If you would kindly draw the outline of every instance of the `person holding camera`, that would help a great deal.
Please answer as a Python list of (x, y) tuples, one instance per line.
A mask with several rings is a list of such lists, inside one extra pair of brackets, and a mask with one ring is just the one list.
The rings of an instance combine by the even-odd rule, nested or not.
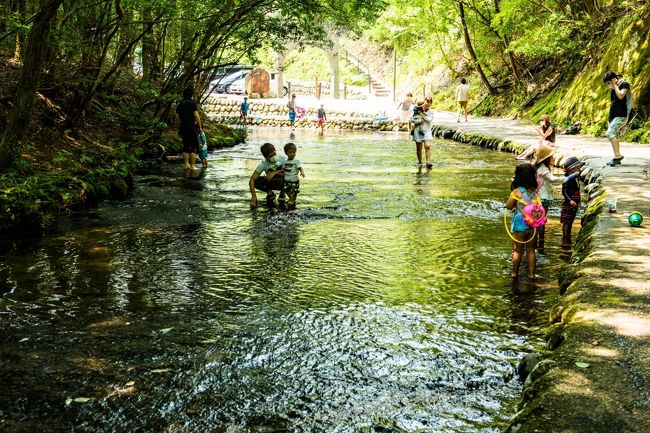
[(620, 165), (623, 158), (620, 148), (619, 136), (624, 133), (629, 123), (634, 117), (633, 103), (632, 98), (630, 84), (623, 80), (622, 76), (612, 71), (607, 71), (604, 76), (603, 81), (610, 89), (610, 107), (608, 119), (608, 128), (605, 135), (609, 139), (613, 149), (614, 157), (607, 165), (613, 167)]
[(433, 110), (430, 110), (430, 102), (419, 100), (413, 110), (413, 115), (411, 118), (411, 122), (413, 125), (411, 132), (412, 137), (416, 145), (416, 153), (418, 161), (418, 165), (422, 166), (422, 148), (424, 147), (425, 152), (426, 168), (432, 168), (431, 159), (431, 144), (433, 139), (432, 132)]

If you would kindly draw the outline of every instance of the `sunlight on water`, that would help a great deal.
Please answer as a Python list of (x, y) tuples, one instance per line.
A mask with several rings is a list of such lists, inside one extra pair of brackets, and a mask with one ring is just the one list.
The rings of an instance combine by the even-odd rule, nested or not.
[[(259, 160), (259, 145), (269, 139), (281, 153), (286, 131), (253, 131), (248, 144), (211, 153), (208, 172), (184, 179), (179, 166), (163, 166), (161, 173), (140, 174), (133, 195), (125, 202), (105, 203), (83, 217), (62, 221), (60, 229), (41, 238), (3, 240), (0, 262), (0, 323), (4, 331), (2, 339), (0, 410), (4, 431), (61, 431), (216, 432), (285, 431), (318, 432), (496, 432), (510, 416), (521, 387), (512, 368), (520, 356), (540, 344), (537, 328), (544, 324), (548, 304), (556, 295), (558, 221), (549, 223), (547, 253), (538, 263), (541, 282), (514, 287), (509, 279), (510, 244), (502, 228), (503, 207), (514, 165), (507, 155), (448, 142), (434, 143), (432, 170), (417, 169), (413, 143), (395, 134), (343, 133), (322, 137), (299, 131), (295, 140), (305, 171), (296, 212), (248, 208), (248, 178)], [(65, 399), (92, 397), (83, 404)]]

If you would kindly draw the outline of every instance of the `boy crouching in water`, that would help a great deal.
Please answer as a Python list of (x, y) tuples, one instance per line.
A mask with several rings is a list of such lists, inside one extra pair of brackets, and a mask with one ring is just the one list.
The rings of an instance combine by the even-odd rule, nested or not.
[[(282, 192), (284, 187), (284, 168), (282, 168), (282, 162), (278, 159), (275, 148), (272, 144), (267, 142), (260, 147), (261, 152), (264, 158), (257, 166), (251, 176), (249, 182), (249, 186), (251, 194), (250, 206), (254, 209), (257, 205), (257, 200), (256, 189), (267, 192), (266, 201), (269, 206), (273, 205), (275, 198), (274, 190)], [(266, 175), (262, 176), (263, 172)]]
[(299, 175), (303, 177), (305, 176), (300, 160), (296, 158), (297, 148), (294, 143), (287, 143), (284, 147), (284, 151), (287, 157), (287, 158), (284, 162), (284, 191), (287, 195), (288, 199), (287, 205), (289, 210), (295, 209), (295, 204), (297, 196), (299, 193)]

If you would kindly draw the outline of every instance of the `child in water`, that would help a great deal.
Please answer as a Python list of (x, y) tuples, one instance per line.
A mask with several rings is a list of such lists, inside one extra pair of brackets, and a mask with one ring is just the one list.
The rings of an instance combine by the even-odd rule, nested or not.
[(561, 218), (563, 237), (563, 244), (567, 245), (571, 245), (571, 236), (572, 226), (580, 206), (580, 188), (578, 180), (580, 174), (581, 168), (585, 163), (579, 160), (575, 157), (569, 157), (564, 163), (565, 177), (562, 189), (562, 194), (564, 198), (561, 211)]
[[(542, 144), (537, 151), (537, 155), (533, 165), (535, 166), (537, 174), (537, 188), (541, 202), (547, 215), (549, 209), (553, 202), (553, 182), (558, 183), (562, 181), (562, 177), (553, 175), (550, 170), (551, 157), (555, 154), (555, 148)], [(541, 225), (537, 231), (537, 251), (543, 255), (545, 252), (545, 226)]]
[(510, 210), (514, 210), (514, 214), (511, 225), (511, 231), (514, 238), (513, 243), (512, 266), (511, 276), (518, 279), (519, 269), (525, 246), (526, 257), (528, 268), (528, 278), (535, 278), (536, 262), (535, 246), (536, 242), (536, 235), (533, 229), (525, 223), (524, 216), (522, 210), (526, 205), (516, 199), (529, 203), (537, 198), (537, 187), (536, 168), (530, 164), (526, 163), (517, 165), (511, 187), (512, 191), (506, 203), (505, 207)]
[(321, 104), (319, 109), (317, 111), (317, 127), (320, 128), (319, 136), (324, 134), (324, 125), (326, 120), (326, 113), (324, 108), (324, 104)]
[(295, 144), (290, 142), (285, 145), (284, 149), (287, 159), (283, 162), (284, 168), (284, 191), (287, 195), (288, 199), (287, 205), (289, 210), (295, 209), (295, 204), (297, 196), (299, 193), (299, 175), (303, 177), (305, 176), (300, 160), (296, 159), (297, 147)]

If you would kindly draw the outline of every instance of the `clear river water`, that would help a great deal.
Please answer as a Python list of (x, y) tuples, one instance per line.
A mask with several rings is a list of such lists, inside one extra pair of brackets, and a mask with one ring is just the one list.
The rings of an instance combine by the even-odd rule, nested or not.
[(187, 179), (178, 164), (136, 176), (136, 187), (127, 201), (102, 203), (95, 209), (62, 221), (42, 237), (13, 236), (0, 239), (0, 430), (7, 432), (151, 432), (160, 433), (273, 432), (495, 432), (505, 425), (522, 390), (514, 365), (524, 353), (542, 347), (540, 328), (546, 324), (548, 309), (557, 293), (561, 230), (555, 214), (547, 227), (547, 256), (538, 259), (538, 281), (513, 284), (510, 277), (511, 244), (503, 228), (503, 206), (515, 165), (510, 155), (445, 141), (434, 142), (432, 170), (417, 169), (413, 144), (405, 135), (372, 133), (331, 133), (322, 138), (309, 131), (298, 131), (295, 140), (305, 172), (296, 212), (248, 208), (248, 178), (259, 160), (259, 145), (271, 140), (280, 153), (289, 131), (269, 130), (252, 131), (248, 143), (211, 153), (209, 170)]

